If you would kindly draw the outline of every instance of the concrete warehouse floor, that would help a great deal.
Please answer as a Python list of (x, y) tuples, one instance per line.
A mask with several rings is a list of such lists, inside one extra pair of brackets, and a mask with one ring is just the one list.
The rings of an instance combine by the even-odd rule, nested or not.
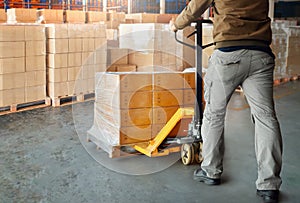
[[(103, 151), (97, 151), (95, 145), (85, 141), (87, 130), (91, 127), (93, 120), (93, 101), (55, 108), (51, 107), (1, 116), (0, 121), (0, 202), (6, 203), (13, 202), (149, 202), (178, 202), (249, 203), (260, 202), (255, 193), (256, 165), (254, 150), (254, 132), (253, 125), (250, 121), (249, 109), (240, 94), (235, 94), (229, 105), (229, 109), (226, 119), (226, 151), (224, 165), (223, 184), (219, 186), (207, 186), (192, 179), (193, 171), (198, 167), (197, 165), (185, 166), (179, 160), (167, 167), (163, 158), (149, 158), (142, 156), (110, 160)], [(283, 134), (284, 146), (284, 153), (282, 177), (281, 202), (292, 203), (300, 202), (300, 177), (299, 168), (300, 140), (299, 136), (300, 126), (300, 81), (285, 84), (275, 88), (276, 107)], [(171, 157), (179, 158), (178, 154), (173, 153)], [(127, 162), (128, 168), (117, 168), (126, 166)], [(158, 171), (151, 174), (151, 170)], [(133, 173), (142, 175), (128, 175)], [(148, 160), (155, 160), (155, 163)]]

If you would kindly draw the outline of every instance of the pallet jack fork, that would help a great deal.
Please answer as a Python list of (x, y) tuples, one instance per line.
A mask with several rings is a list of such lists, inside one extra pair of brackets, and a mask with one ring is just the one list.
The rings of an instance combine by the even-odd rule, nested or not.
[[(195, 70), (196, 94), (195, 108), (179, 108), (175, 114), (171, 118), (154, 139), (150, 141), (146, 144), (137, 144), (133, 146), (134, 149), (150, 157), (163, 156), (167, 155), (172, 152), (177, 152), (181, 151), (181, 155), (182, 161), (184, 165), (188, 165), (194, 161), (200, 163), (202, 160), (201, 149), (202, 151), (202, 143), (201, 128), (203, 116), (203, 103), (202, 94), (203, 90), (202, 69), (202, 50), (214, 44), (213, 43), (202, 46), (202, 23), (212, 23), (208, 20), (201, 19), (196, 21), (195, 31), (188, 36), (188, 38), (196, 34), (196, 46), (191, 45), (181, 41), (177, 39), (177, 33), (175, 33), (175, 37), (176, 41), (184, 45), (196, 50), (196, 66)], [(188, 117), (193, 118), (191, 122), (188, 127), (188, 134), (186, 137), (178, 138), (167, 138), (172, 129), (173, 129), (180, 120)], [(167, 144), (179, 144), (175, 147), (167, 148), (162, 150), (158, 150), (158, 148), (162, 143)]]

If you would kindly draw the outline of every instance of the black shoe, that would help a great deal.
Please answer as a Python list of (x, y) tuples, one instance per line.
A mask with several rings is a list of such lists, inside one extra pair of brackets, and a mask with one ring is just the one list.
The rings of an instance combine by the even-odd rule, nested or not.
[(278, 203), (279, 191), (280, 190), (257, 190), (257, 195), (263, 198), (263, 202), (266, 203)]
[(206, 173), (205, 171), (204, 171), (200, 168), (194, 171), (194, 180), (205, 183), (205, 184), (210, 185), (219, 185), (221, 182), (220, 178), (216, 179), (217, 178), (209, 178)]

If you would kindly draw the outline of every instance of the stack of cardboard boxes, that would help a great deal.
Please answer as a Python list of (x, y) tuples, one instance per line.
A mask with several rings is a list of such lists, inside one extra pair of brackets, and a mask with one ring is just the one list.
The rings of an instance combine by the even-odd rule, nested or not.
[(47, 62), (48, 84), (48, 93), (51, 98), (59, 98), (59, 97), (83, 94), (94, 92), (94, 84), (95, 72), (101, 72), (106, 70), (106, 59), (107, 51), (105, 29), (105, 25), (101, 24), (63, 24), (57, 25), (50, 25), (46, 27), (47, 35)]
[(0, 87), (0, 107), (9, 106), (41, 100), (45, 100), (46, 96), (46, 84), (45, 51), (45, 30), (43, 26), (33, 25), (1, 25), (0, 28), (0, 79), (1, 82)]
[(300, 74), (300, 26), (291, 26), (293, 27), (289, 27), (288, 36), (289, 36), (288, 41), (287, 48), (288, 52), (287, 59), (287, 74), (292, 77), (298, 78), (298, 77)]
[(194, 96), (189, 95), (191, 90), (193, 93), (194, 81), (194, 73), (182, 73), (178, 72), (168, 73), (164, 72), (150, 73), (133, 72), (135, 73), (97, 73), (96, 78), (95, 116), (94, 125), (90, 134), (108, 146), (116, 146), (137, 143), (147, 141), (155, 137), (160, 130), (180, 107), (192, 106), (194, 101)]

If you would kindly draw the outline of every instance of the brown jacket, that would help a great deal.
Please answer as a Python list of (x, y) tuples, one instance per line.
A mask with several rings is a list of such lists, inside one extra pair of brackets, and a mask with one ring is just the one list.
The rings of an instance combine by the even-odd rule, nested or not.
[(271, 37), (270, 19), (268, 15), (269, 4), (267, 0), (205, 0), (192, 0), (176, 19), (175, 26), (178, 29), (182, 29), (201, 16), (204, 11), (213, 3), (214, 13), (214, 28), (213, 33), (214, 41), (216, 44), (216, 48), (235, 46), (269, 46), (271, 42)]

